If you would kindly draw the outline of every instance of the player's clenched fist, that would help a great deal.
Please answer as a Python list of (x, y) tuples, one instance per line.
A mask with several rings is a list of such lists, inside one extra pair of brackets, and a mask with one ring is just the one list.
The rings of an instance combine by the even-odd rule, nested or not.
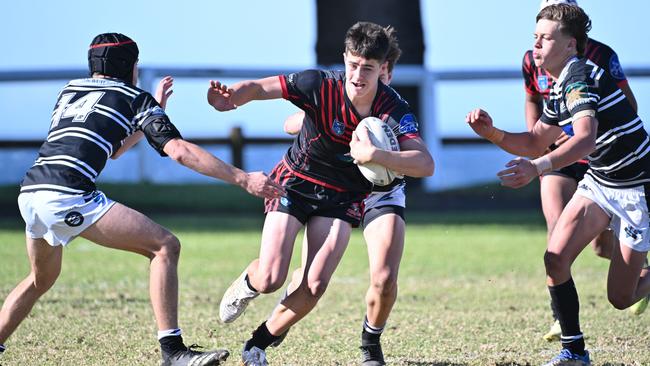
[(503, 131), (494, 127), (492, 119), (487, 112), (481, 109), (477, 108), (469, 112), (466, 116), (466, 121), (474, 131), (478, 135), (494, 143), (499, 143), (503, 139), (504, 133)]

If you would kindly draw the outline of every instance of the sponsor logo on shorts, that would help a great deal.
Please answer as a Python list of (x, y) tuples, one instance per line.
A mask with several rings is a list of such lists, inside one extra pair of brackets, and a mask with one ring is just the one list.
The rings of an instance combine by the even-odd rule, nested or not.
[(544, 92), (548, 90), (549, 86), (548, 77), (545, 75), (538, 75), (537, 80), (537, 84), (540, 91), (540, 92)]
[(408, 113), (403, 116), (400, 120), (399, 125), (399, 130), (400, 134), (417, 133), (418, 131), (418, 124), (415, 117), (412, 113)]
[(361, 217), (360, 207), (358, 203), (354, 203), (350, 205), (346, 212), (347, 216), (349, 216), (353, 218), (358, 219)]
[(84, 222), (84, 218), (82, 214), (76, 211), (72, 211), (65, 215), (64, 221), (68, 226), (75, 227), (79, 226)]
[(280, 200), (280, 204), (283, 206), (288, 207), (291, 203), (291, 201), (286, 197), (281, 197)]
[(332, 123), (332, 127), (331, 128), (334, 133), (339, 136), (344, 134), (345, 130), (345, 126), (342, 122), (335, 119), (334, 119)]
[(578, 189), (586, 191), (591, 191), (590, 187), (586, 184), (583, 183), (578, 186)]
[(640, 238), (642, 233), (641, 230), (639, 230), (631, 226), (627, 226), (624, 230), (626, 235), (626, 237), (630, 237), (635, 240), (641, 239)]

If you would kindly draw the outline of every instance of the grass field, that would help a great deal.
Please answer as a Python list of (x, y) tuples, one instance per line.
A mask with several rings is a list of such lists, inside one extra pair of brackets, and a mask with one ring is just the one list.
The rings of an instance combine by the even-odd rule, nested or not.
[[(400, 275), (400, 294), (383, 339), (384, 351), (390, 365), (537, 365), (551, 358), (559, 349), (559, 344), (549, 344), (540, 338), (551, 322), (542, 261), (545, 232), (539, 212), (415, 214), (409, 216), (407, 243)], [(65, 250), (63, 272), (57, 284), (35, 307), (31, 315), (7, 343), (8, 349), (0, 359), (1, 365), (157, 365), (160, 357), (155, 336), (155, 326), (147, 295), (148, 261), (137, 255), (109, 250), (78, 239)], [(258, 252), (262, 216), (183, 215), (154, 217), (178, 235), (183, 245), (180, 267), (180, 319), (187, 343), (228, 348), (233, 353), (227, 364), (236, 365), (242, 343), (253, 329), (269, 314), (279, 294), (260, 296), (236, 323), (225, 325), (218, 322), (218, 303), (224, 290)], [(284, 344), (268, 353), (270, 363), (277, 365), (345, 365), (358, 363), (358, 344), (368, 276), (366, 250), (359, 231), (355, 231), (345, 256), (327, 292), (314, 312), (292, 329)], [(574, 266), (574, 276), (581, 299), (582, 326), (595, 365), (650, 365), (650, 314), (634, 317), (625, 311), (617, 311), (607, 303), (605, 288), (607, 263), (586, 250)], [(28, 271), (21, 224), (17, 215), (0, 220), (0, 297), (4, 297)]]

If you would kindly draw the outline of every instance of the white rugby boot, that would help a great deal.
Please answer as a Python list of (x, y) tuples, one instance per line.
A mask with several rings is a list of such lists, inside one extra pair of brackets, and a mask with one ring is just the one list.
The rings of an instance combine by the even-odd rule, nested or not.
[(226, 323), (232, 322), (240, 316), (245, 310), (250, 301), (259, 295), (259, 293), (250, 289), (246, 282), (247, 271), (245, 269), (242, 274), (233, 282), (223, 295), (220, 305), (219, 314), (221, 320)]

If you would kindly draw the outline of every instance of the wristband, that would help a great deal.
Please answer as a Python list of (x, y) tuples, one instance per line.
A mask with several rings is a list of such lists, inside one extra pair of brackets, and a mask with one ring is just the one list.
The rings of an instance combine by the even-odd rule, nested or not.
[(549, 172), (553, 170), (552, 164), (551, 160), (548, 155), (545, 155), (541, 157), (530, 161), (535, 167), (539, 176)]
[(505, 135), (505, 132), (495, 127), (494, 126), (489, 135), (485, 137), (486, 139), (495, 144), (496, 144), (500, 143), (503, 139)]

